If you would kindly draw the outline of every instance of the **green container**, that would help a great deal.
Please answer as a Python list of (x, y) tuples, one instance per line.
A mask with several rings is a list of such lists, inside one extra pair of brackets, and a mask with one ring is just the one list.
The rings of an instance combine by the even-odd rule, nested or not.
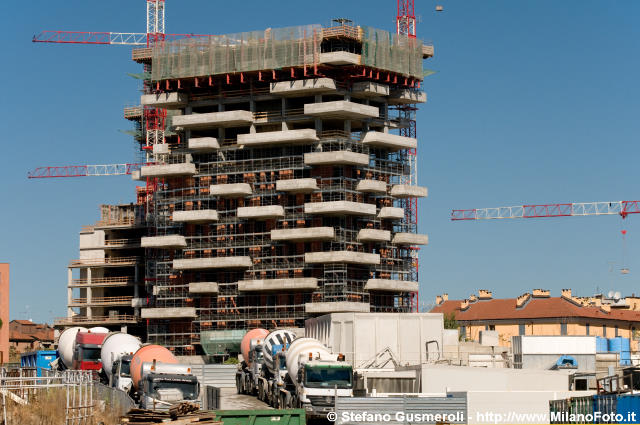
[[(570, 398), (571, 406), (571, 414), (576, 415), (575, 417), (578, 418), (584, 417), (587, 415), (591, 415), (594, 413), (593, 400), (593, 396), (586, 396), (582, 397), (574, 397)], [(572, 423), (590, 423), (583, 420), (578, 420)]]
[(240, 344), (247, 330), (216, 330), (212, 331), (201, 331), (201, 345), (207, 355), (223, 355), (229, 353), (238, 353), (240, 350)]
[(225, 410), (215, 411), (216, 415), (216, 420), (221, 420), (224, 425), (306, 425), (305, 409), (272, 410), (266, 409), (264, 410)]

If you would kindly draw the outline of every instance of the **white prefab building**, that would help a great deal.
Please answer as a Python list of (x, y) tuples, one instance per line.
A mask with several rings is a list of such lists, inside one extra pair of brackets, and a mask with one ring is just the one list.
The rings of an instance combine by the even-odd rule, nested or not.
[[(333, 313), (305, 320), (305, 336), (318, 339), (334, 353), (342, 353), (355, 368), (361, 367), (365, 363), (388, 346), (397, 357), (401, 365), (415, 365), (439, 360), (442, 356), (443, 318), (442, 313)], [(393, 368), (393, 364), (389, 363), (384, 367)]]
[(548, 370), (554, 368), (561, 356), (570, 356), (576, 360), (577, 364), (577, 370), (581, 372), (595, 372), (596, 368), (596, 336), (512, 336), (512, 346), (514, 358), (514, 367), (525, 369), (543, 369)]

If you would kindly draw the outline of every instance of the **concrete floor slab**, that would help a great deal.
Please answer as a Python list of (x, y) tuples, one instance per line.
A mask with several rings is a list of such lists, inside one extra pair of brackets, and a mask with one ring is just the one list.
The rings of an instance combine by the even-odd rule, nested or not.
[(176, 270), (189, 270), (208, 269), (231, 268), (247, 268), (252, 266), (253, 264), (250, 256), (230, 256), (228, 257), (216, 257), (204, 258), (182, 259), (177, 259), (173, 260), (173, 268)]
[(378, 214), (378, 218), (383, 219), (403, 219), (405, 215), (404, 209), (397, 207), (382, 207)]
[(392, 92), (388, 99), (388, 103), (393, 105), (404, 104), (410, 104), (423, 103), (427, 102), (427, 97), (426, 92), (407, 89), (403, 89)]
[(304, 114), (324, 118), (351, 119), (356, 119), (377, 118), (380, 113), (379, 109), (376, 107), (348, 101), (329, 101), (331, 102), (326, 102), (307, 104), (304, 105)]
[(271, 239), (275, 241), (286, 241), (288, 240), (298, 242), (320, 240), (332, 240), (335, 236), (333, 227), (312, 227), (310, 228), (272, 229), (271, 231)]
[(330, 52), (320, 53), (319, 58), (319, 63), (323, 64), (338, 65), (357, 65), (361, 64), (361, 55), (348, 52), (344, 51), (338, 51), (334, 52)]
[(305, 253), (305, 263), (311, 264), (326, 263), (364, 264), (371, 265), (375, 265), (380, 264), (380, 254), (367, 253), (354, 251), (327, 251), (325, 252), (317, 252)]
[(172, 218), (172, 221), (176, 222), (197, 223), (205, 223), (214, 221), (218, 221), (219, 218), (217, 210), (192, 210), (190, 211), (174, 211)]
[(304, 204), (304, 213), (309, 214), (338, 215), (356, 215), (363, 216), (376, 214), (376, 208), (375, 204), (363, 203), (348, 201), (329, 201), (327, 202), (313, 202)]
[(395, 233), (393, 238), (392, 243), (398, 245), (428, 245), (428, 235), (424, 234), (417, 234), (413, 233), (399, 232), (400, 233)]
[(163, 235), (163, 236), (141, 237), (141, 248), (159, 248), (163, 249), (174, 248), (182, 248), (187, 246), (186, 240), (184, 236), (180, 235)]
[(417, 139), (394, 134), (374, 131), (368, 131), (362, 141), (363, 144), (373, 146), (384, 148), (391, 150), (409, 149), (413, 149), (417, 147)]
[(188, 102), (188, 95), (184, 93), (172, 92), (166, 92), (168, 93), (146, 94), (141, 95), (141, 105), (150, 106), (166, 109), (178, 109), (185, 106)]
[(289, 81), (275, 82), (270, 84), (270, 93), (284, 96), (295, 95), (302, 95), (323, 93), (336, 92), (336, 84), (334, 80), (329, 78), (316, 78), (314, 79), (306, 79)]
[(183, 115), (173, 117), (172, 122), (173, 126), (185, 129), (200, 129), (213, 128), (248, 125), (253, 123), (253, 113), (249, 111), (237, 110), (232, 111), (216, 112), (208, 113)]
[(389, 96), (389, 86), (384, 84), (377, 83), (369, 81), (361, 81), (353, 84), (352, 89), (352, 97), (361, 97), (368, 98), (372, 97)]
[(215, 282), (190, 282), (188, 287), (189, 289), (189, 293), (201, 293), (214, 294), (219, 292), (219, 285)]
[(141, 318), (146, 319), (154, 319), (177, 318), (196, 318), (196, 309), (193, 307), (172, 307), (170, 308), (141, 308)]
[(281, 279), (272, 279), (248, 280), (238, 281), (238, 291), (244, 292), (255, 291), (263, 292), (284, 291), (307, 290), (307, 291), (317, 289), (318, 285), (318, 282), (316, 278), (283, 278)]
[(305, 312), (312, 314), (322, 314), (344, 312), (370, 312), (370, 303), (363, 303), (343, 301), (339, 302), (325, 302), (305, 303)]
[(310, 143), (319, 140), (315, 129), (299, 129), (295, 130), (275, 131), (244, 134), (239, 134), (237, 138), (238, 145), (254, 146), (265, 145), (290, 144), (297, 144)]
[(211, 137), (201, 137), (197, 138), (188, 138), (188, 149), (198, 152), (212, 152), (218, 150), (220, 146), (217, 138)]
[(276, 191), (282, 191), (292, 193), (310, 193), (318, 189), (317, 183), (316, 179), (312, 178), (301, 178), (297, 179), (276, 180)]
[(419, 198), (428, 196), (428, 189), (425, 187), (414, 185), (400, 184), (392, 186), (390, 193), (391, 196), (398, 198)]
[(361, 242), (383, 242), (391, 240), (391, 233), (389, 230), (369, 229), (361, 229), (358, 233), (357, 240)]
[(178, 163), (176, 164), (163, 164), (142, 166), (140, 172), (141, 177), (166, 177), (179, 176), (194, 175), (197, 173), (195, 164), (191, 163)]
[(250, 195), (254, 192), (253, 191), (250, 184), (246, 183), (233, 183), (229, 184), (218, 184), (210, 186), (210, 196), (229, 197), (231, 198), (236, 197), (242, 197)]
[(304, 154), (304, 161), (305, 165), (331, 165), (335, 164), (344, 165), (358, 165), (365, 166), (369, 164), (369, 156), (366, 154), (349, 151), (333, 151), (329, 152), (313, 152)]
[(280, 217), (284, 217), (285, 213), (284, 211), (284, 207), (280, 205), (271, 205), (267, 206), (241, 207), (237, 207), (237, 217), (244, 219), (267, 219)]
[(410, 281), (405, 281), (385, 279), (369, 279), (365, 285), (364, 289), (367, 291), (394, 292), (414, 292), (418, 291), (419, 286), (418, 282)]
[(367, 193), (387, 193), (387, 184), (385, 181), (369, 179), (364, 179), (359, 181), (356, 187), (356, 191)]

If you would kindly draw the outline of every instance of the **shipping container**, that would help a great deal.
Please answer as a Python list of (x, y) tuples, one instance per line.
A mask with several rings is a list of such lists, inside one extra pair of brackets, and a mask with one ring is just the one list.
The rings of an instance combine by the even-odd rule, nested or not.
[(623, 416), (622, 420), (618, 423), (634, 423), (636, 424), (640, 423), (640, 395), (622, 395), (617, 397), (617, 404), (616, 413)]
[[(598, 395), (594, 396), (594, 412), (598, 412), (602, 415), (609, 415), (617, 413), (617, 396), (613, 394), (608, 395)], [(605, 422), (600, 421), (597, 423), (605, 423)], [(611, 423), (610, 421), (606, 423)]]
[[(344, 354), (346, 358), (356, 369), (387, 347), (391, 349), (398, 359), (401, 365), (413, 365), (440, 360), (442, 355), (443, 325), (443, 315), (439, 313), (333, 313), (315, 318), (307, 319), (305, 323), (305, 336), (317, 339), (329, 348), (331, 352)], [(394, 366), (390, 363), (386, 367), (391, 368)]]

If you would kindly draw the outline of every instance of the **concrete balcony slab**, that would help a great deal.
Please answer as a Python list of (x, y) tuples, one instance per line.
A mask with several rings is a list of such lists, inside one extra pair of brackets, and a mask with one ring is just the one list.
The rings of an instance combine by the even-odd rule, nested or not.
[(146, 319), (155, 319), (178, 318), (196, 318), (196, 309), (193, 307), (171, 307), (169, 308), (141, 308), (141, 318)]
[(412, 149), (417, 148), (417, 139), (384, 132), (369, 131), (365, 135), (364, 139), (362, 141), (363, 144), (373, 146), (384, 148), (391, 150)]
[(353, 84), (352, 89), (352, 97), (365, 98), (385, 96), (389, 96), (389, 86), (387, 85), (377, 83), (368, 81), (364, 81)]
[(219, 292), (219, 288), (218, 283), (214, 282), (190, 282), (188, 287), (189, 289), (189, 293), (210, 294), (215, 294)]
[(359, 216), (376, 215), (376, 206), (373, 204), (353, 202), (354, 201), (328, 201), (326, 202), (320, 202), (304, 203), (304, 210), (305, 214), (343, 215), (355, 215)]
[(253, 123), (253, 113), (249, 111), (237, 110), (230, 111), (174, 116), (172, 122), (173, 126), (185, 129), (201, 129), (238, 126), (245, 126)]
[(283, 278), (281, 279), (244, 280), (242, 281), (238, 281), (238, 291), (243, 292), (255, 291), (260, 292), (269, 292), (292, 291), (309, 291), (317, 289), (318, 285), (318, 282), (316, 278)]
[(141, 96), (141, 105), (150, 106), (167, 109), (178, 109), (185, 106), (188, 102), (188, 95), (184, 93), (172, 92), (168, 92), (170, 93), (145, 94)]
[(163, 235), (165, 236), (142, 237), (141, 240), (141, 248), (163, 248), (167, 249), (172, 248), (182, 248), (187, 246), (186, 240), (184, 236), (180, 235)]
[(230, 184), (218, 184), (210, 186), (210, 195), (212, 196), (227, 197), (231, 198), (248, 196), (253, 193), (251, 186), (247, 183), (232, 183)]
[(428, 235), (424, 234), (407, 233), (403, 232), (399, 232), (394, 234), (392, 241), (393, 244), (402, 245), (428, 245)]
[(218, 212), (215, 210), (192, 210), (190, 211), (174, 211), (172, 218), (172, 221), (176, 222), (197, 223), (205, 223), (209, 222), (218, 221)]
[(269, 206), (239, 207), (237, 209), (237, 217), (244, 219), (268, 219), (280, 217), (284, 217), (285, 214), (283, 206), (277, 205), (271, 205)]
[(315, 314), (323, 314), (345, 312), (370, 312), (370, 303), (363, 303), (343, 301), (338, 302), (325, 302), (305, 303), (305, 309), (306, 313)]
[(319, 140), (315, 129), (300, 129), (296, 130), (276, 131), (258, 133), (242, 134), (238, 135), (237, 140), (238, 145), (254, 146), (265, 145), (290, 144), (300, 144), (313, 142)]
[(427, 100), (427, 96), (425, 92), (406, 89), (403, 89), (392, 92), (388, 99), (388, 103), (396, 105), (399, 104), (408, 104), (425, 103)]
[(387, 185), (385, 181), (376, 180), (370, 179), (364, 179), (359, 181), (356, 187), (356, 191), (367, 193), (387, 193)]
[(375, 118), (379, 116), (379, 109), (376, 107), (348, 101), (332, 101), (319, 103), (305, 104), (304, 109), (304, 114), (322, 118), (351, 119), (358, 119)]
[(375, 265), (380, 264), (380, 254), (367, 253), (352, 251), (328, 251), (326, 252), (317, 252), (305, 253), (305, 263), (311, 264), (326, 263), (339, 263), (354, 264)]
[(310, 79), (276, 82), (270, 84), (270, 93), (285, 96), (303, 95), (312, 94), (335, 92), (337, 88), (334, 80), (329, 78), (318, 78), (314, 79)]
[(313, 152), (304, 154), (304, 161), (305, 165), (330, 165), (334, 164), (343, 165), (356, 165), (365, 166), (369, 164), (369, 156), (366, 154), (358, 153), (350, 151), (332, 151), (330, 152)]
[(173, 268), (176, 270), (188, 270), (209, 269), (232, 268), (247, 268), (252, 266), (253, 264), (250, 256), (231, 256), (229, 257), (195, 258), (193, 259), (177, 259), (173, 260)]
[(332, 240), (335, 236), (334, 227), (312, 227), (310, 228), (275, 229), (271, 230), (271, 239), (275, 241), (288, 241), (297, 242), (323, 240)]
[(336, 65), (357, 65), (361, 64), (361, 55), (356, 54), (344, 51), (339, 51), (335, 52), (330, 52), (320, 53), (319, 58), (319, 63), (323, 64)]
[(383, 219), (402, 219), (405, 217), (405, 213), (404, 209), (397, 207), (382, 207), (378, 214), (378, 218)]
[(302, 178), (298, 179), (276, 180), (276, 190), (285, 192), (294, 193), (310, 193), (318, 189), (317, 183), (316, 179), (312, 178)]
[(154, 144), (152, 148), (153, 155), (154, 154), (167, 154), (171, 151), (169, 149), (169, 144), (165, 143), (159, 144), (161, 143), (157, 144)]
[(385, 279), (369, 279), (365, 285), (364, 289), (367, 291), (394, 292), (414, 292), (418, 291), (419, 286), (418, 282), (410, 281), (405, 281)]
[(361, 242), (383, 242), (391, 240), (391, 232), (387, 230), (371, 229), (361, 229), (358, 233), (357, 240)]
[(395, 185), (391, 188), (390, 195), (397, 198), (419, 198), (428, 196), (428, 188), (415, 185), (399, 184)]
[(202, 137), (198, 138), (188, 138), (188, 149), (198, 152), (212, 152), (218, 150), (220, 146), (217, 138), (211, 137)]
[(140, 172), (140, 177), (166, 177), (179, 176), (194, 175), (197, 173), (195, 164), (191, 163), (179, 163), (177, 164), (163, 164), (142, 166)]

